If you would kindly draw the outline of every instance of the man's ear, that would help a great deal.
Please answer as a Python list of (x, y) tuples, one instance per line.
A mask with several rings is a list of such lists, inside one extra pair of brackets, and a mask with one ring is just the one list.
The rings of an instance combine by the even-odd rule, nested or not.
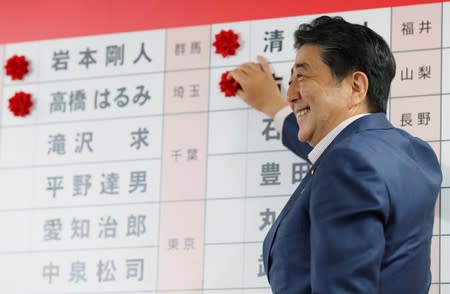
[(358, 71), (352, 73), (351, 78), (352, 93), (351, 98), (349, 104), (349, 108), (353, 108), (365, 102), (368, 89), (369, 83), (367, 75), (364, 72)]

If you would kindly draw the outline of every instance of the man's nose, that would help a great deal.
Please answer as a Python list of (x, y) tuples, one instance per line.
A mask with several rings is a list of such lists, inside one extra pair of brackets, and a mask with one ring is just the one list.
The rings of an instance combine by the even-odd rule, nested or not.
[(287, 98), (288, 102), (293, 103), (295, 103), (296, 100), (300, 99), (299, 91), (298, 90), (297, 86), (293, 80), (289, 85), (287, 93)]

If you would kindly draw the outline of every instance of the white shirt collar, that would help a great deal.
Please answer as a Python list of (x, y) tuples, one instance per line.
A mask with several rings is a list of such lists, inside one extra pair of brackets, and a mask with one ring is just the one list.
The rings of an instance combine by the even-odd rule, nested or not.
[(314, 164), (325, 150), (331, 143), (336, 137), (340, 133), (350, 124), (361, 117), (369, 115), (371, 113), (365, 113), (359, 115), (353, 116), (343, 121), (324, 137), (319, 141), (319, 142), (312, 150), (308, 155), (308, 157), (312, 164)]

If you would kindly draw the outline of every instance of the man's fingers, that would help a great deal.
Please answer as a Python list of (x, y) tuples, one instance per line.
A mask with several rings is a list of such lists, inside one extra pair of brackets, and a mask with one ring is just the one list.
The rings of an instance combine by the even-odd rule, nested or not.
[(230, 71), (227, 78), (230, 79), (232, 78), (238, 82), (242, 86), (246, 84), (246, 83), (254, 78), (264, 76), (271, 73), (271, 69), (270, 71), (269, 65), (263, 56), (257, 56), (259, 63), (252, 62), (246, 63), (240, 65), (236, 68), (234, 70)]
[(262, 68), (264, 72), (269, 73), (271, 72), (269, 65), (266, 59), (262, 56), (259, 55), (258, 54), (257, 59)]
[(255, 63), (251, 62), (253, 63), (246, 63), (241, 65), (236, 69), (238, 69), (247, 74), (253, 74), (259, 72), (257, 71), (261, 71), (259, 64)]
[(240, 84), (244, 83), (246, 79), (247, 75), (244, 71), (238, 68), (233, 70), (228, 73), (227, 79), (231, 79), (231, 78), (235, 80)]

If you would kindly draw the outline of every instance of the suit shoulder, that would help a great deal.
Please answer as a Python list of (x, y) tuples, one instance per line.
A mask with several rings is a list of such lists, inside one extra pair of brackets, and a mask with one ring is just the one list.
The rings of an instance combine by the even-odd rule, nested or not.
[[(372, 166), (386, 175), (394, 171), (405, 170), (415, 170), (419, 174), (426, 178), (431, 177), (436, 179), (431, 182), (441, 181), (442, 175), (440, 165), (435, 152), (429, 144), (420, 138), (415, 137), (400, 129), (396, 128), (382, 129), (366, 130), (352, 134), (334, 145), (327, 155), (333, 158), (339, 158), (341, 154), (348, 154), (352, 155), (356, 166), (363, 164)], [(360, 163), (355, 162), (360, 160)]]

